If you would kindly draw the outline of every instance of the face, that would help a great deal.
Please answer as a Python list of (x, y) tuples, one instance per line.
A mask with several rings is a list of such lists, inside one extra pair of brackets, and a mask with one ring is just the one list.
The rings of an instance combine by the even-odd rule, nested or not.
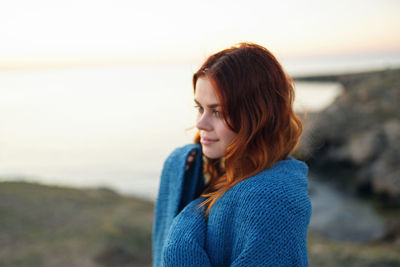
[(230, 129), (222, 117), (221, 110), (214, 88), (209, 79), (205, 77), (201, 77), (196, 81), (195, 95), (194, 95), (196, 106), (198, 110), (196, 126), (199, 130), (201, 139), (200, 140), (203, 153), (209, 158), (216, 159), (224, 156), (226, 148), (237, 134)]

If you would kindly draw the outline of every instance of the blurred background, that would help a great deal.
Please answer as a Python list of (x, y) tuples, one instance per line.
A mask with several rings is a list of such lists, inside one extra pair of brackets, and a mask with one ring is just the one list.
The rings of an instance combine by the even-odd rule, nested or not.
[(149, 266), (151, 262), (151, 229), (153, 206), (157, 194), (160, 174), (164, 160), (173, 149), (191, 142), (195, 132), (195, 114), (191, 76), (209, 55), (240, 42), (255, 42), (268, 48), (295, 80), (296, 92), (295, 109), (304, 120), (305, 131), (295, 156), (310, 164), (310, 193), (313, 209), (308, 242), (310, 266), (400, 266), (400, 110), (398, 106), (400, 99), (400, 1), (394, 0), (315, 1), (192, 1), (81, 1), (16, 0), (0, 2), (0, 266)]

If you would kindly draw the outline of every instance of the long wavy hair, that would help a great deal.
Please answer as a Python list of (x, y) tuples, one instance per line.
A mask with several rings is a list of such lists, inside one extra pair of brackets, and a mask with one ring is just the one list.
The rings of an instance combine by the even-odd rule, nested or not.
[[(204, 156), (204, 173), (209, 179), (201, 196), (207, 198), (199, 207), (207, 206), (206, 215), (207, 217), (211, 207), (220, 196), (236, 184), (250, 177), (271, 166), (277, 161), (285, 159), (297, 146), (302, 130), (302, 122), (293, 110), (294, 92), (293, 81), (284, 71), (280, 64), (270, 51), (259, 45), (251, 43), (242, 43), (219, 52), (208, 57), (201, 67), (193, 76), (193, 86), (195, 92), (197, 80), (201, 77), (207, 77), (215, 87), (217, 97), (221, 106), (222, 116), (229, 128), (238, 134), (226, 149), (224, 157), (219, 159), (211, 159)], [(194, 137), (194, 143), (200, 143), (199, 130)]]

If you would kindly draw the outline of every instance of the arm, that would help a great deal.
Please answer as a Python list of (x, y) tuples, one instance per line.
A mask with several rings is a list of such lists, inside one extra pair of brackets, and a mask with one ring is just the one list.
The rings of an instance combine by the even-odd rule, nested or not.
[(212, 266), (208, 255), (204, 248), (205, 246), (205, 237), (207, 228), (204, 213), (201, 209), (197, 211), (197, 208), (203, 199), (199, 198), (189, 203), (174, 220), (172, 225), (162, 252), (163, 256), (163, 262), (162, 266), (169, 267), (191, 266), (202, 267)]

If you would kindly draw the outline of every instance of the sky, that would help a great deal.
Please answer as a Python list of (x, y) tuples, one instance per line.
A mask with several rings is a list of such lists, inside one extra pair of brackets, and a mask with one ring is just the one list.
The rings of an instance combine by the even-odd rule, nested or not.
[(187, 1), (172, 0), (168, 1), (97, 0), (6, 0), (0, 3), (0, 70), (4, 69), (51, 64), (124, 64), (166, 62), (190, 62), (202, 60), (211, 53), (243, 41), (256, 42), (268, 48), (280, 58), (306, 58), (330, 56), (393, 54), (400, 55), (400, 0), (332, 0), (322, 1), (312, 0), (254, 1), (219, 0)]

